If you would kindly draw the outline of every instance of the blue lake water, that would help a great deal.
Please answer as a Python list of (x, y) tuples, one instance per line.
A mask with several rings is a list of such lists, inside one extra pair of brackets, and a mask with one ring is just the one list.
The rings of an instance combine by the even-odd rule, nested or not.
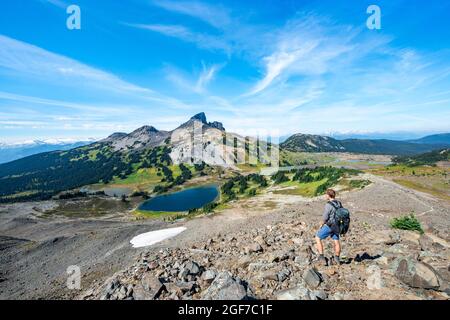
[(172, 212), (187, 211), (191, 209), (198, 209), (209, 203), (215, 201), (219, 194), (217, 186), (213, 185), (204, 186), (188, 189), (178, 192), (157, 196), (148, 200), (140, 205), (139, 210), (150, 211), (163, 211)]

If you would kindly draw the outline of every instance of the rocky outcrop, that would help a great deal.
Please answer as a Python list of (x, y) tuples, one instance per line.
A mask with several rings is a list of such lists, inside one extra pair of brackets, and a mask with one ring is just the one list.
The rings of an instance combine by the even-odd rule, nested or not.
[(276, 294), (275, 296), (277, 300), (312, 300), (311, 297), (311, 291), (303, 286), (301, 285), (296, 287), (288, 289), (283, 290), (277, 293)]
[(303, 279), (308, 286), (309, 287), (313, 289), (315, 289), (320, 285), (322, 281), (322, 277), (321, 275), (316, 269), (312, 268), (306, 270), (303, 275)]
[(104, 139), (99, 141), (100, 142), (110, 142), (124, 138), (126, 135), (127, 137), (127, 133), (119, 132), (118, 132), (111, 134), (111, 135)]
[[(236, 163), (244, 162), (245, 156), (245, 138), (233, 133), (225, 133), (223, 125), (219, 122), (208, 123), (203, 112), (191, 118), (190, 120), (171, 132), (170, 139), (170, 144), (171, 150), (170, 157), (175, 164), (184, 163), (199, 163), (204, 162), (210, 165), (216, 165), (226, 167), (234, 167)], [(264, 156), (268, 153), (263, 150), (259, 153)], [(256, 147), (256, 141), (252, 140), (251, 141)], [(235, 148), (235, 141), (237, 145)]]
[[(315, 226), (294, 219), (289, 222), (278, 223), (265, 228), (241, 230), (233, 234), (223, 235), (195, 243), (187, 248), (162, 249), (158, 252), (149, 251), (142, 254), (137, 262), (127, 269), (120, 272), (103, 285), (95, 289), (86, 299), (213, 299), (230, 299), (234, 300), (253, 299), (305, 300), (346, 299), (448, 299), (448, 252), (446, 248), (436, 253), (428, 251), (429, 245), (419, 246), (420, 234), (386, 229), (374, 231), (369, 238), (364, 228), (357, 227), (344, 241), (344, 250), (347, 256), (341, 257), (342, 264), (338, 265), (332, 258), (328, 267), (319, 262), (314, 247)], [(379, 234), (380, 241), (369, 241), (374, 234)], [(431, 235), (433, 243), (440, 240)]]
[(134, 131), (129, 134), (120, 133), (116, 133), (108, 137), (107, 139), (100, 141), (100, 143), (105, 143), (113, 147), (113, 151), (119, 151), (123, 152), (133, 150), (138, 150), (148, 148), (153, 148), (162, 145), (170, 136), (170, 132), (164, 131), (160, 131), (152, 126), (143, 126)]
[(192, 122), (193, 121), (199, 121), (203, 124), (207, 125), (210, 127), (223, 131), (225, 131), (225, 128), (224, 128), (222, 123), (217, 121), (209, 122), (207, 122), (207, 119), (204, 111), (193, 116), (188, 123)]
[(198, 120), (204, 124), (207, 124), (207, 120), (206, 116), (204, 112), (202, 112), (197, 114), (192, 117), (191, 116), (191, 120)]
[(218, 274), (217, 276), (208, 288), (202, 293), (201, 298), (205, 300), (243, 300), (247, 299), (251, 297), (251, 292), (249, 292), (243, 282), (239, 279), (234, 278), (230, 272), (225, 271)]
[(209, 127), (210, 126), (213, 128), (215, 128), (222, 131), (225, 131), (225, 128), (224, 128), (222, 123), (220, 122), (215, 121), (211, 123), (209, 123)]
[(398, 264), (395, 275), (402, 281), (406, 284), (410, 286), (415, 288), (432, 289), (438, 289), (440, 286), (438, 278), (435, 270), (430, 266), (424, 263), (419, 262), (414, 260), (410, 258), (401, 258)]

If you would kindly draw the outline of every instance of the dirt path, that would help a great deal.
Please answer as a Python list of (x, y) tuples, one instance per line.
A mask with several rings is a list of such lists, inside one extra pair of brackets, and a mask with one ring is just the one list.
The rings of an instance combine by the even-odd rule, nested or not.
[(422, 205), (430, 207), (429, 209), (419, 213), (417, 213), (417, 216), (423, 216), (434, 211), (434, 207), (419, 198), (426, 198), (429, 200), (439, 200), (430, 195), (413, 189), (409, 189), (389, 180), (374, 175), (368, 174), (364, 174), (369, 180), (391, 186), (395, 188), (398, 188), (405, 192), (408, 197), (414, 201), (416, 201)]

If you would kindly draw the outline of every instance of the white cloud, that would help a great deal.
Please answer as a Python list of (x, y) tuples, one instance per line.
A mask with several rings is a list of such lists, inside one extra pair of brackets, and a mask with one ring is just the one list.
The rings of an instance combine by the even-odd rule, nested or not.
[(151, 24), (141, 24), (126, 23), (124, 24), (132, 27), (151, 31), (155, 32), (171, 37), (177, 38), (184, 41), (196, 44), (198, 47), (211, 50), (218, 50), (223, 51), (228, 54), (231, 49), (227, 42), (223, 40), (220, 36), (214, 36), (202, 33), (198, 33), (191, 30), (184, 26), (180, 25), (173, 25)]
[(25, 76), (32, 77), (41, 81), (47, 81), (55, 83), (68, 83), (72, 86), (84, 86), (129, 93), (153, 93), (149, 89), (138, 86), (125, 81), (116, 76), (101, 70), (89, 66), (67, 57), (50, 52), (36, 46), (1, 35), (0, 36), (0, 68), (14, 71), (20, 76)]
[(70, 5), (64, 1), (60, 0), (39, 0), (42, 2), (50, 4), (56, 6), (60, 8), (65, 9)]
[(24, 95), (20, 95), (12, 93), (0, 91), (0, 100), (7, 100), (30, 104), (44, 105), (49, 106), (54, 106), (54, 107), (71, 109), (79, 111), (92, 112), (96, 112), (100, 111), (111, 114), (125, 114), (134, 110), (128, 106), (123, 106), (111, 107), (111, 105), (91, 105), (75, 103), (60, 100), (48, 99), (30, 96)]
[(173, 66), (167, 65), (164, 69), (165, 78), (174, 85), (178, 87), (183, 90), (185, 94), (190, 94), (192, 93), (200, 95), (207, 96), (208, 95), (207, 88), (208, 84), (213, 81), (217, 73), (225, 64), (213, 64), (209, 66), (202, 62), (202, 68), (200, 72), (195, 74), (196, 75), (189, 74)]
[(219, 6), (214, 6), (200, 2), (196, 1), (177, 1), (157, 0), (152, 2), (154, 5), (164, 9), (170, 11), (190, 16), (201, 20), (207, 23), (216, 28), (221, 28), (229, 25), (231, 21), (230, 17), (226, 8)]
[(269, 46), (271, 52), (263, 56), (261, 64), (265, 69), (265, 74), (263, 78), (257, 82), (248, 94), (256, 94), (266, 89), (275, 81), (281, 78), (287, 79), (292, 76), (313, 76), (325, 74), (335, 68), (336, 60), (352, 50), (354, 46), (350, 43), (356, 32), (348, 28), (334, 28), (333, 26), (327, 28), (325, 23), (318, 26), (317, 16), (302, 16), (287, 22), (284, 27), (274, 32), (274, 38)]
[[(64, 114), (51, 115), (52, 119), (30, 113), (28, 117), (39, 125), (70, 130), (131, 130), (149, 120), (150, 124), (172, 129), (185, 120), (190, 112), (205, 111), (212, 120), (223, 121), (228, 130), (237, 131), (246, 129), (279, 128), (283, 134), (298, 132), (322, 133), (328, 131), (372, 131), (432, 128), (432, 121), (439, 121), (439, 128), (448, 128), (448, 104), (448, 77), (450, 73), (447, 56), (436, 53), (432, 55), (409, 48), (396, 48), (389, 36), (336, 23), (316, 15), (298, 13), (284, 25), (251, 24), (242, 19), (236, 19), (230, 15), (231, 11), (215, 5), (192, 1), (179, 2), (158, 0), (152, 4), (176, 14), (167, 17), (163, 24), (126, 24), (132, 27), (158, 33), (184, 41), (210, 51), (198, 61), (211, 59), (212, 54), (224, 52), (228, 55), (227, 65), (231, 72), (217, 72), (225, 65), (205, 64), (200, 68), (190, 65), (165, 67), (163, 77), (171, 83), (166, 90), (177, 97), (169, 97), (132, 83), (105, 71), (10, 38), (0, 36), (0, 72), (10, 77), (31, 77), (38, 82), (45, 81), (55, 85), (66, 84), (78, 90), (82, 87), (105, 90), (113, 104), (79, 103), (39, 98), (31, 96), (0, 92), (0, 98), (14, 103), (15, 117), (9, 118), (0, 112), (3, 121), (12, 121), (4, 125), (13, 126), (25, 115), (29, 104), (52, 106), (80, 111), (82, 118)], [(188, 18), (185, 25), (168, 22), (171, 17), (180, 18), (178, 14), (191, 17), (213, 26), (197, 30)], [(117, 103), (108, 93), (117, 93), (124, 99)], [(127, 105), (120, 105), (128, 99), (133, 102)], [(107, 115), (99, 112), (111, 108)]]
[(187, 42), (192, 43), (202, 49), (213, 51), (220, 51), (225, 53), (229, 57), (233, 54), (241, 54), (246, 55), (253, 51), (251, 54), (265, 46), (265, 41), (271, 37), (272, 27), (264, 25), (254, 25), (245, 23), (241, 18), (237, 19), (231, 15), (231, 10), (221, 5), (215, 4), (209, 4), (198, 1), (185, 1), (153, 0), (153, 5), (164, 9), (173, 13), (185, 15), (207, 23), (215, 28), (212, 32), (204, 30), (200, 32), (184, 25), (176, 24), (152, 24), (126, 23), (126, 25), (151, 31), (160, 33)]
[(254, 94), (258, 93), (267, 88), (267, 87), (296, 61), (303, 55), (314, 48), (314, 44), (310, 44), (310, 45), (296, 50), (292, 50), (288, 52), (283, 50), (275, 53), (269, 56), (264, 58), (266, 65), (266, 73), (263, 79), (258, 82), (249, 94)]
[(209, 67), (208, 67), (203, 63), (202, 62), (203, 69), (198, 79), (195, 87), (195, 91), (199, 93), (204, 93), (206, 89), (206, 87), (214, 78), (219, 69), (222, 68), (222, 65), (218, 65), (216, 64)]
[[(173, 97), (165, 95), (150, 89), (128, 82), (113, 74), (85, 64), (64, 56), (46, 50), (33, 45), (0, 35), (0, 75), (12, 81), (19, 79), (31, 80), (36, 85), (40, 84), (55, 89), (60, 87), (78, 92), (94, 92), (96, 96), (113, 95), (122, 99), (127, 99), (154, 109), (161, 107), (179, 110), (190, 110), (191, 106)], [(58, 101), (55, 105), (71, 107), (82, 107), (79, 105)], [(53, 103), (42, 98), (40, 103)], [(20, 99), (30, 99), (23, 95)], [(33, 98), (35, 102), (38, 98)], [(7, 93), (2, 92), (3, 96)]]

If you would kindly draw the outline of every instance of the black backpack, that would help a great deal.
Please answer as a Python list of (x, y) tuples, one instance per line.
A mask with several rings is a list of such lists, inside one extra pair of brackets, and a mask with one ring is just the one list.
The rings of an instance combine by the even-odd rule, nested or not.
[(350, 213), (348, 209), (344, 208), (340, 202), (338, 201), (330, 201), (329, 204), (332, 205), (335, 210), (334, 211), (331, 215), (328, 223), (332, 231), (337, 234), (343, 235), (347, 233), (349, 229), (350, 223)]

